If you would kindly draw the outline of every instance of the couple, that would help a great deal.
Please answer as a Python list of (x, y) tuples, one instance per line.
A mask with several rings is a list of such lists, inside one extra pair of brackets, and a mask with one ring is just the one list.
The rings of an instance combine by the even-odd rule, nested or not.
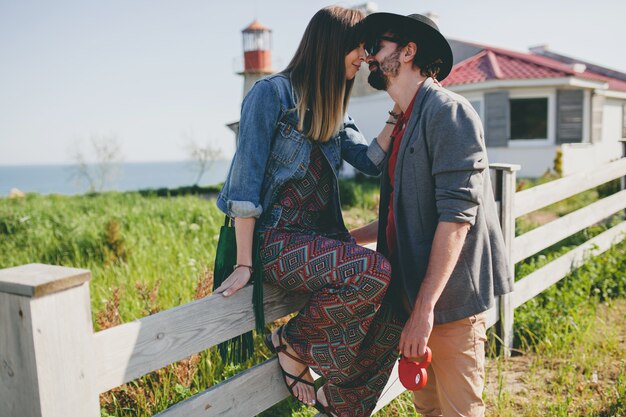
[[(277, 354), (286, 385), (297, 399), (331, 416), (367, 416), (372, 413), (399, 353), (410, 358), (421, 357), (429, 345), (433, 353), (427, 386), (413, 394), (417, 412), (427, 416), (483, 416), (485, 311), (494, 305), (494, 297), (512, 290), (490, 180), (480, 119), (465, 99), (442, 88), (437, 81), (446, 78), (453, 64), (450, 47), (433, 22), (422, 15), (373, 14), (364, 19), (360, 11), (333, 6), (320, 10), (311, 20), (292, 61), (283, 72), (258, 81), (243, 100), (238, 145), (225, 185), (218, 198), (218, 207), (236, 221), (237, 266), (216, 292), (229, 297), (249, 282), (252, 273), (253, 239), (259, 239), (259, 257), (264, 281), (286, 290), (311, 294), (300, 313), (265, 339), (269, 349)], [(379, 221), (349, 232), (345, 229), (339, 202), (337, 175), (342, 159), (370, 176), (382, 173)], [(396, 103), (379, 135), (369, 146), (346, 110), (355, 75), (364, 61), (369, 63), (371, 86), (387, 92)], [(326, 378), (324, 384), (316, 392), (309, 368)], [(359, 245), (378, 241), (378, 253)]]

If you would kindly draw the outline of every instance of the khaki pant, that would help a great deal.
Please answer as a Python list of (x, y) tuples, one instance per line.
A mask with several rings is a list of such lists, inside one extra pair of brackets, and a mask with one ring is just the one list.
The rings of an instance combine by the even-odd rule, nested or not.
[(484, 384), (485, 345), (486, 337), (486, 314), (482, 313), (461, 320), (434, 326), (428, 344), (432, 351), (432, 364), (427, 368), (428, 378), (427, 385), (421, 390), (413, 392), (414, 402), (417, 412), (424, 416), (430, 417), (439, 416), (480, 417), (484, 416), (485, 410), (482, 395)]

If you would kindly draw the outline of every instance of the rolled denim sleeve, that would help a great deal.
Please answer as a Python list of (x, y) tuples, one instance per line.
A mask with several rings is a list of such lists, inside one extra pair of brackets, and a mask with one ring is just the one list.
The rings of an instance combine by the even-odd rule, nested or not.
[(261, 203), (261, 190), (267, 163), (271, 149), (272, 137), (281, 112), (281, 107), (278, 93), (274, 85), (269, 80), (261, 80), (256, 83), (243, 100), (240, 121), (237, 148), (232, 161), (228, 175), (223, 188), (218, 197), (217, 204), (220, 209), (230, 217), (259, 217), (263, 211)]
[(352, 166), (366, 174), (375, 176), (380, 174), (382, 165), (385, 158), (386, 154), (380, 146), (375, 138), (369, 146), (368, 145), (364, 136), (358, 129), (354, 121), (350, 116), (346, 114), (344, 121), (343, 127), (340, 133), (342, 158)]
[(482, 199), (483, 179), (483, 172), (487, 166), (484, 146), (482, 129), (479, 118), (469, 105), (461, 102), (448, 102), (439, 109), (434, 116), (429, 127), (428, 146), (432, 161), (432, 173), (435, 184), (435, 193), (436, 205), (440, 221), (467, 223), (474, 225), (477, 211)]

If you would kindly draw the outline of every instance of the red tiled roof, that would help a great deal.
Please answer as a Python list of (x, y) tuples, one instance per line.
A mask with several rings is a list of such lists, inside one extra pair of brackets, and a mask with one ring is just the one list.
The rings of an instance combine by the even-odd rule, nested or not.
[(626, 91), (626, 82), (589, 71), (577, 72), (570, 66), (550, 58), (535, 54), (518, 52), (481, 45), (475, 45), (484, 48), (479, 53), (455, 65), (449, 75), (442, 83), (445, 86), (472, 84), (492, 80), (509, 80), (575, 77), (596, 81), (607, 82), (610, 90)]

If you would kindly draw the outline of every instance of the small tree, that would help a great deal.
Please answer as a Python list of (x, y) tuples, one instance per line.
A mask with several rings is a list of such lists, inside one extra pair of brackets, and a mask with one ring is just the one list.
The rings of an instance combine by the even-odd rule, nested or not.
[(553, 166), (554, 171), (558, 177), (562, 177), (562, 173), (563, 153), (561, 149), (557, 149), (555, 157), (553, 161), (554, 167)]
[(193, 185), (197, 186), (204, 175), (222, 155), (221, 149), (214, 147), (208, 140), (204, 146), (200, 145), (196, 142), (192, 133), (190, 132), (186, 132), (182, 135), (185, 141), (185, 148), (191, 164), (191, 168), (196, 174), (196, 179)]
[(74, 163), (72, 169), (71, 176), (79, 185), (85, 181), (89, 192), (101, 192), (109, 185), (117, 180), (120, 172), (120, 165), (123, 160), (122, 152), (116, 135), (112, 134), (106, 135), (92, 135), (90, 139), (90, 153), (86, 154), (80, 141), (75, 142), (70, 152), (71, 159)]

